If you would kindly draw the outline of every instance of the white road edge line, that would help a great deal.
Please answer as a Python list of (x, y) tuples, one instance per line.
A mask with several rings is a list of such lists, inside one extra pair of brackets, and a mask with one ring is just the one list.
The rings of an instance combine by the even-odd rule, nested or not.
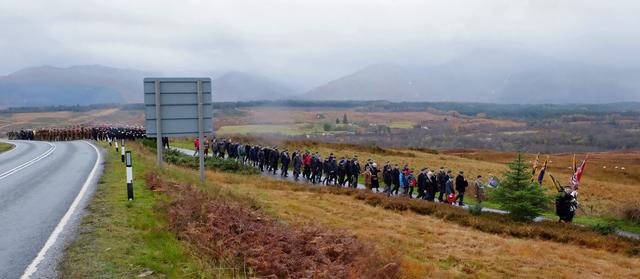
[(49, 249), (53, 246), (66, 225), (74, 213), (87, 190), (87, 189), (93, 180), (101, 160), (101, 152), (91, 143), (84, 141), (89, 145), (94, 148), (97, 156), (94, 166), (82, 187), (80, 191), (67, 211), (55, 228), (42, 248), (34, 259), (24, 272), (20, 279), (29, 279), (36, 272), (40, 263), (44, 258)]
[(46, 152), (10, 170), (4, 173), (0, 174), (0, 180), (1, 180), (7, 177), (12, 174), (21, 170), (39, 161), (50, 155), (56, 148), (56, 146), (50, 143), (45, 142), (51, 146)]

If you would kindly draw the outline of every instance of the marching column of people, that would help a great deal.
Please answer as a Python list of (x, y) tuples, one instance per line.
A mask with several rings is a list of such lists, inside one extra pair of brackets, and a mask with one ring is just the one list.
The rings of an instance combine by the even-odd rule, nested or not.
[(130, 126), (118, 127), (102, 125), (100, 126), (92, 126), (88, 127), (82, 126), (76, 126), (64, 128), (51, 128), (29, 129), (24, 129), (16, 131), (11, 131), (7, 132), (7, 137), (11, 140), (26, 140), (49, 141), (93, 140), (107, 141), (117, 139), (134, 140), (144, 138), (146, 134), (145, 128), (138, 126)]
[[(280, 151), (277, 147), (245, 144), (222, 138), (218, 139), (213, 137), (204, 144), (206, 155), (210, 146), (212, 156), (220, 158), (233, 160), (256, 167), (262, 172), (283, 177), (291, 176), (296, 181), (303, 180), (312, 184), (319, 184), (329, 186), (357, 188), (361, 177), (365, 188), (371, 191), (383, 193), (389, 196), (399, 196), (459, 205), (464, 205), (465, 194), (469, 184), (462, 170), (455, 177), (451, 170), (445, 171), (444, 166), (437, 170), (423, 167), (418, 174), (406, 164), (401, 169), (398, 164), (393, 165), (388, 161), (380, 168), (372, 159), (368, 159), (362, 167), (357, 155), (337, 158), (332, 152), (325, 159), (317, 152), (294, 150), (290, 152), (287, 148)], [(481, 203), (484, 199), (484, 183), (481, 176), (477, 176), (474, 182), (475, 200)], [(194, 138), (195, 154), (199, 145), (198, 140)], [(381, 191), (380, 183), (384, 184)]]

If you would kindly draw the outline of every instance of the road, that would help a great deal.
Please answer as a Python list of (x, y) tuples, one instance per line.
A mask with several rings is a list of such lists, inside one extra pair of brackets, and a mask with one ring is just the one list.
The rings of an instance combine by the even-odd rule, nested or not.
[(14, 149), (0, 154), (0, 278), (50, 278), (55, 276), (56, 268), (66, 242), (71, 240), (83, 208), (94, 189), (102, 169), (102, 156), (95, 146), (85, 141), (62, 142), (8, 141), (2, 140), (16, 145)]

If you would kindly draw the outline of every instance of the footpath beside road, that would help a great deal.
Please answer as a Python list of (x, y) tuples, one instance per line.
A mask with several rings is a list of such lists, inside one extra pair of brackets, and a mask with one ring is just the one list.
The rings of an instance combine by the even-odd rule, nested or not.
[[(299, 183), (311, 186), (326, 186), (320, 183), (316, 184), (312, 184), (305, 179), (301, 179), (296, 181), (291, 173), (291, 171), (287, 177), (281, 176), (280, 170), (278, 169), (275, 174), (272, 172), (261, 172), (261, 175), (290, 182)], [(616, 229), (616, 234), (623, 237), (629, 238), (636, 239), (640, 240), (640, 234), (635, 233)], [(482, 207), (482, 212), (492, 213), (499, 214), (509, 214), (509, 211), (493, 208), (486, 207)], [(194, 155), (195, 150), (177, 147), (178, 148), (171, 148), (183, 154), (190, 156)], [(532, 220), (536, 222), (549, 221), (553, 221), (553, 220), (544, 216), (539, 216)], [(358, 184), (357, 189), (363, 190), (367, 190), (364, 184)], [(464, 209), (468, 209), (470, 207), (467, 205), (460, 206), (454, 205), (453, 206), (464, 208)], [(207, 157), (213, 157), (211, 154)], [(578, 224), (574, 225), (583, 226)], [(416, 196), (414, 193), (414, 197)], [(438, 202), (437, 200), (434, 202)]]

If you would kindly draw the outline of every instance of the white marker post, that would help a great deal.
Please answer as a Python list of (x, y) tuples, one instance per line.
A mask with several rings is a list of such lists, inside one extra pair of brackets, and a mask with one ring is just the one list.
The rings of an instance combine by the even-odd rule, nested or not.
[(118, 144), (117, 140), (115, 140), (115, 149), (117, 153), (119, 151)]
[(124, 162), (125, 162), (125, 147), (126, 146), (122, 145), (121, 150), (121, 161)]
[(130, 202), (134, 199), (133, 188), (133, 181), (132, 164), (132, 160), (131, 151), (126, 151), (126, 171), (127, 191), (127, 197)]

